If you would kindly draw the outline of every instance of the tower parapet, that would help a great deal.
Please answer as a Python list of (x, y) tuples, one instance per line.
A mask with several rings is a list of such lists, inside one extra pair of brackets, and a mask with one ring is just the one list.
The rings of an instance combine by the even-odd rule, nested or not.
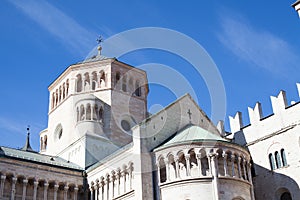
[[(234, 117), (229, 116), (229, 118), (231, 133), (227, 138), (234, 138), (237, 143), (244, 145), (253, 142), (270, 134), (285, 128), (291, 125), (299, 123), (300, 121), (298, 116), (300, 115), (300, 104), (294, 102), (289, 105), (287, 101), (286, 92), (281, 90), (277, 96), (272, 96), (270, 97), (273, 113), (268, 116), (263, 116), (262, 108), (261, 103), (257, 102), (254, 107), (255, 108), (248, 107), (248, 112), (249, 116), (250, 124), (246, 126), (243, 125), (243, 120), (241, 112), (237, 112)], [(297, 87), (299, 96), (300, 98), (300, 84), (297, 82)]]

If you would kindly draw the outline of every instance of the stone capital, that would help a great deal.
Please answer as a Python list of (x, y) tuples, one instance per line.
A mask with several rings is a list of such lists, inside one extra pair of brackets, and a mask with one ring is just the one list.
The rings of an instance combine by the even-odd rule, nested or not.
[(57, 185), (56, 183), (54, 186), (54, 191), (57, 191), (59, 187), (58, 183)]
[(27, 185), (26, 184), (28, 183), (28, 179), (23, 179), (23, 184)]

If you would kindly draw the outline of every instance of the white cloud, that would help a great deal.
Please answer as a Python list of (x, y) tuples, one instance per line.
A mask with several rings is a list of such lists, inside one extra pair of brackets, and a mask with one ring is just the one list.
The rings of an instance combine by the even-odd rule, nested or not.
[(217, 34), (219, 39), (223, 44), (225, 46), (241, 59), (245, 60), (254, 66), (273, 72), (278, 75), (287, 70), (291, 70), (296, 69), (297, 64), (299, 61), (296, 54), (290, 44), (283, 39), (269, 32), (255, 27), (239, 16), (234, 18), (232, 17), (223, 17), (221, 20), (221, 32)]
[(44, 0), (25, 0), (27, 1), (21, 0), (11, 0), (9, 1), (18, 8), (26, 15), (31, 19), (37, 23), (42, 27), (55, 36), (62, 42), (70, 48), (72, 48), (81, 53), (87, 53), (90, 49), (94, 47), (96, 42), (96, 36), (98, 35), (92, 33), (88, 31), (79, 24), (74, 20)]
[[(28, 125), (24, 121), (16, 119), (10, 119), (7, 117), (1, 117), (0, 115), (0, 128), (1, 130), (5, 130), (7, 133), (16, 134), (20, 134), (25, 135), (26, 133), (26, 129)], [(43, 129), (41, 128), (44, 127), (40, 124), (36, 124), (30, 124), (30, 126), (31, 132), (35, 133), (39, 133), (37, 132)]]

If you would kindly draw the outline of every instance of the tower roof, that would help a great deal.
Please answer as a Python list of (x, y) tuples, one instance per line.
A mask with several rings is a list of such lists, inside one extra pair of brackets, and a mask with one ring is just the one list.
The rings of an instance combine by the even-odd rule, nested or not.
[(27, 130), (27, 136), (25, 144), (21, 150), (25, 151), (34, 152), (35, 152), (32, 148), (30, 144), (30, 132), (28, 127)]

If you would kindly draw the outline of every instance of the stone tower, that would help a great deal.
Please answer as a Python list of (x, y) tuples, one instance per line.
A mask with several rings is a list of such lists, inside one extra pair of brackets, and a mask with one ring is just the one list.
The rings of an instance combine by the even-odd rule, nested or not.
[(44, 130), (40, 133), (40, 152), (47, 155), (59, 156), (69, 161), (77, 164), (85, 168), (110, 154), (114, 151), (132, 141), (131, 128), (146, 118), (148, 89), (146, 72), (123, 63), (114, 58), (109, 58), (102, 56), (99, 51), (98, 56), (94, 56), (82, 62), (70, 66), (48, 87), (50, 95), (49, 107), (48, 128)]

